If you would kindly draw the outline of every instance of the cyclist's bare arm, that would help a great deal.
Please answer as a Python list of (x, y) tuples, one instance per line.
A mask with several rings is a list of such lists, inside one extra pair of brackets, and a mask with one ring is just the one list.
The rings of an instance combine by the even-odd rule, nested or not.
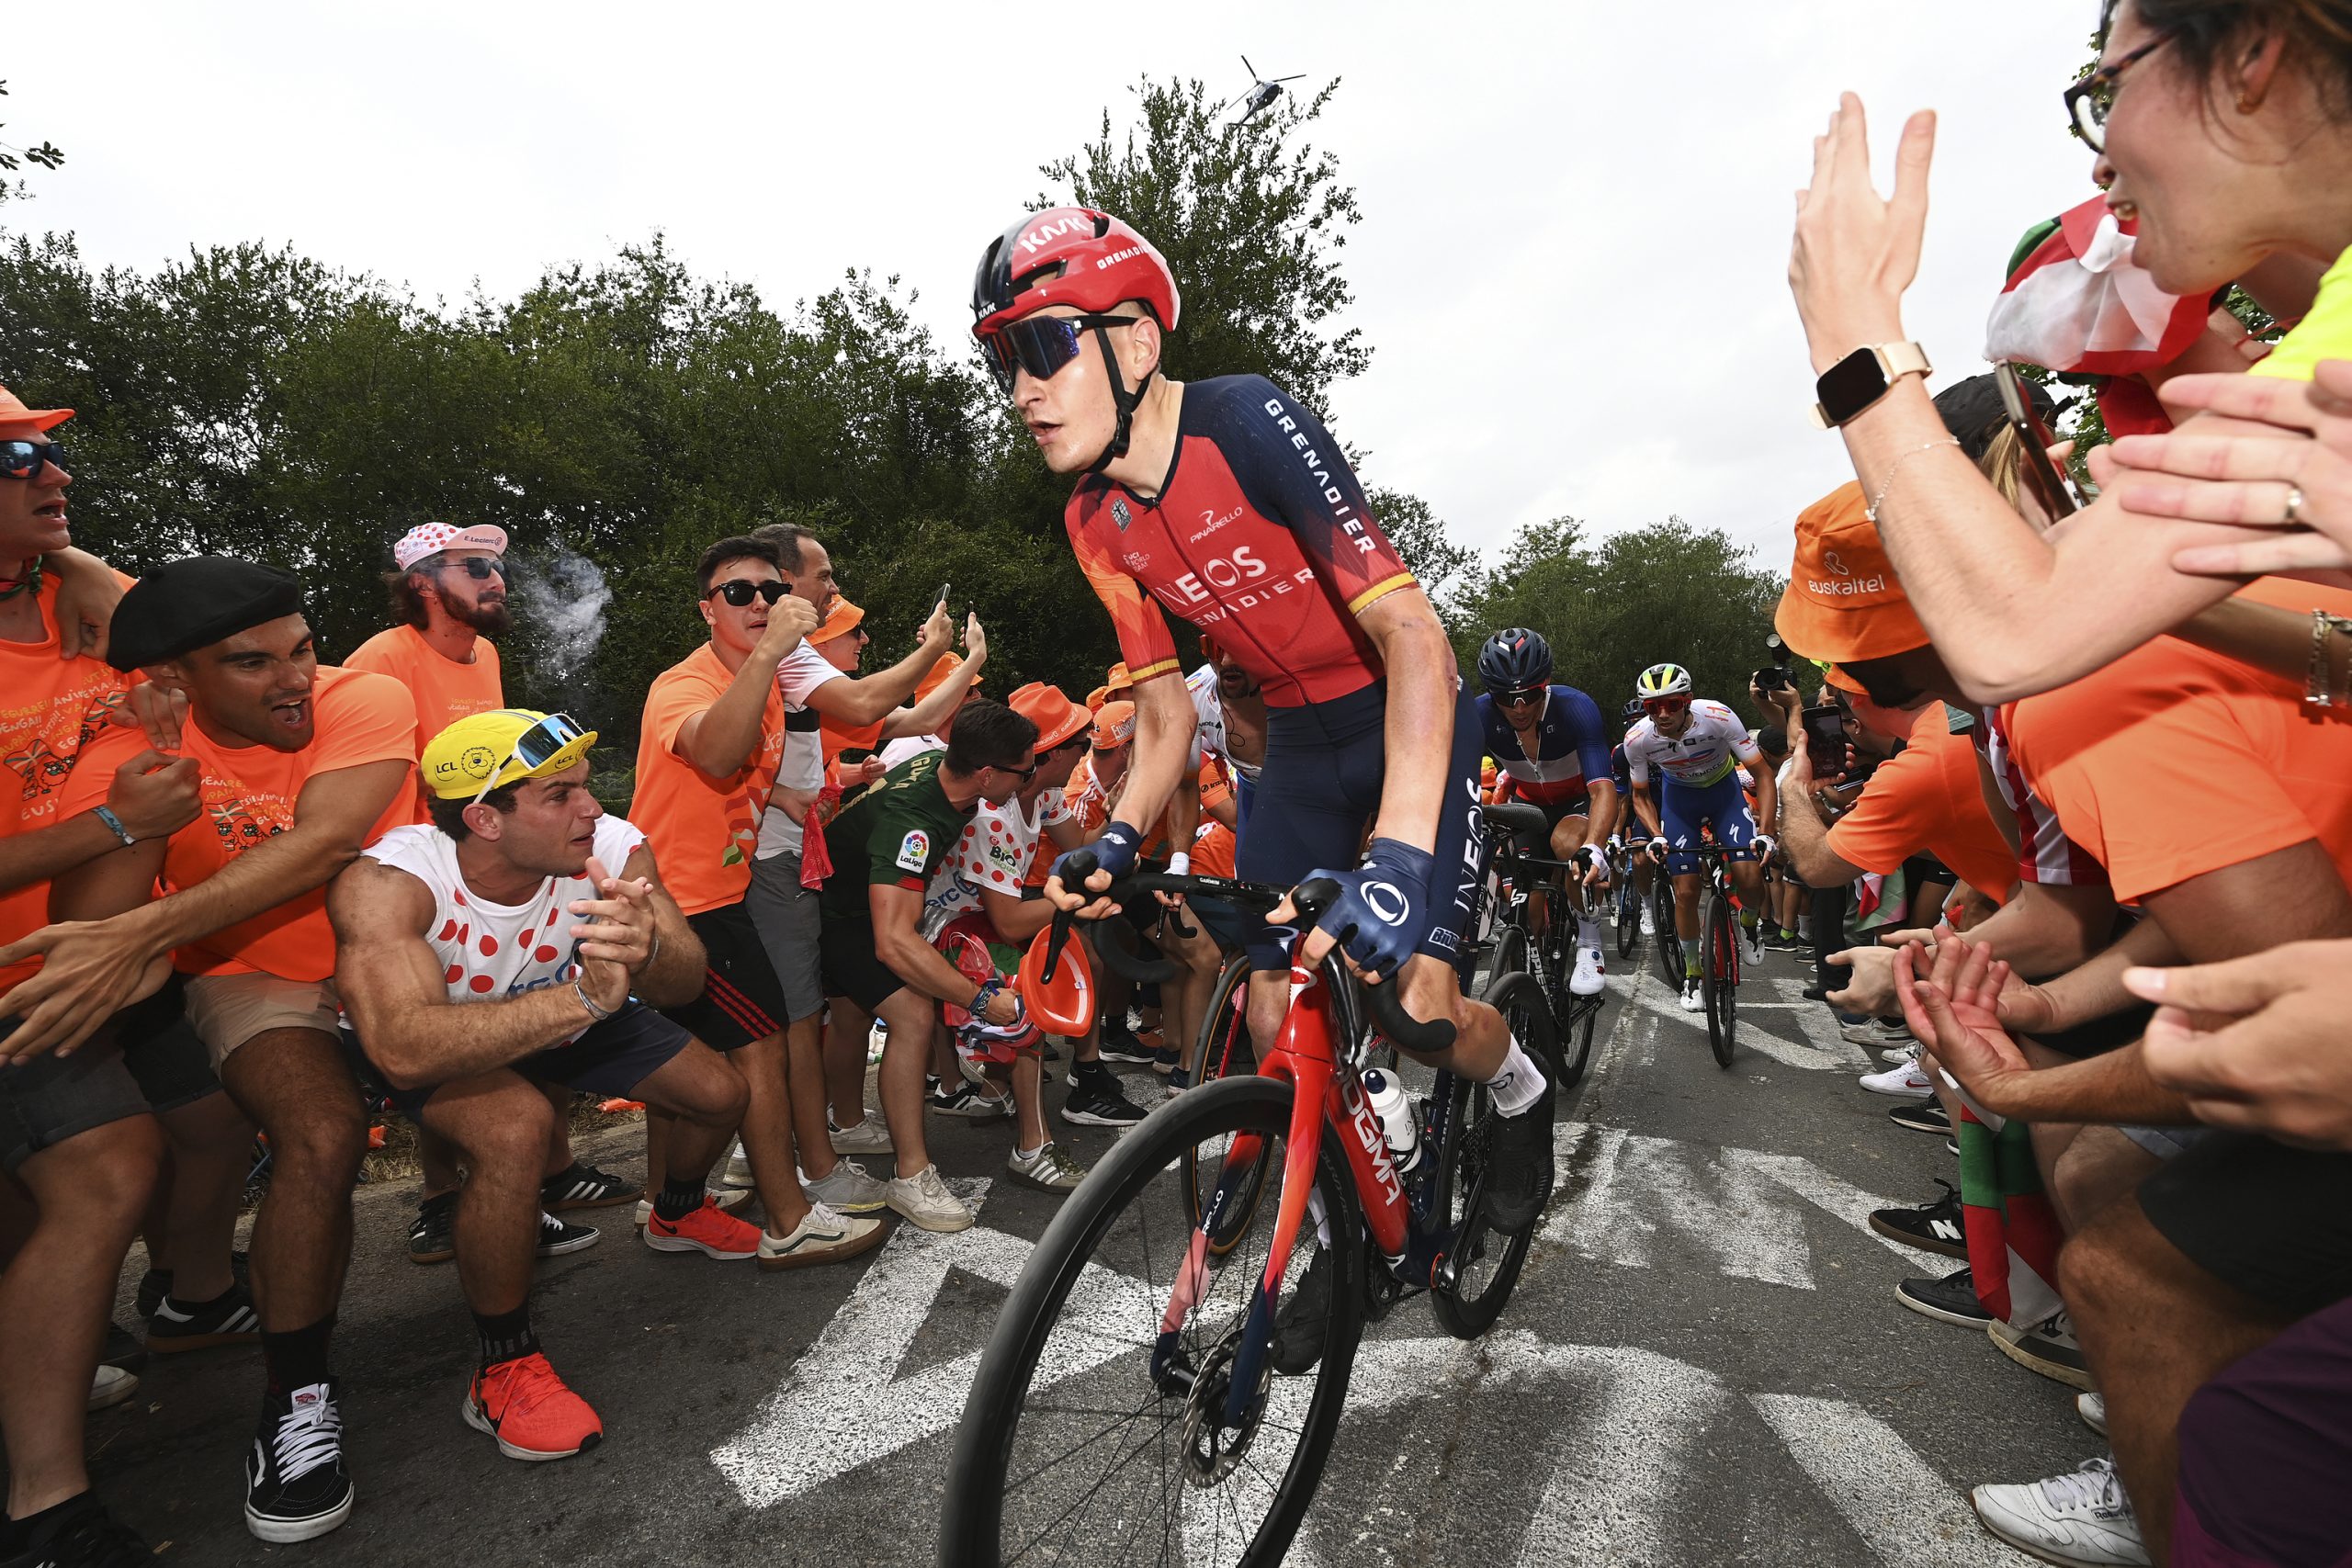
[(1378, 651), (1388, 684), (1385, 725), (1385, 766), (1380, 809), (1372, 835), (1394, 840), (1427, 853), (1433, 852), (1447, 779), (1450, 749), (1430, 743), (1429, 737), (1453, 733), (1457, 664), (1442, 626), (1423, 592), (1416, 585), (1387, 592), (1363, 610), (1358, 621)]
[(1180, 671), (1171, 670), (1144, 679), (1133, 689), (1138, 723), (1125, 786), (1115, 818), (1141, 829), (1159, 820), (1185, 779), (1198, 717)]
[(1757, 785), (1757, 818), (1758, 830), (1770, 832), (1769, 825), (1776, 820), (1777, 804), (1777, 785), (1776, 773), (1771, 764), (1760, 758), (1743, 764)]

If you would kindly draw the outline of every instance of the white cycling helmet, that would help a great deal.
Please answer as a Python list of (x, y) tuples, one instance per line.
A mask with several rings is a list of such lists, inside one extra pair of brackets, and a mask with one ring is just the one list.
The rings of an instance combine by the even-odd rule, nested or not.
[(1690, 674), (1684, 667), (1669, 662), (1662, 662), (1649, 667), (1637, 679), (1636, 696), (1645, 702), (1654, 698), (1689, 694), (1692, 689)]

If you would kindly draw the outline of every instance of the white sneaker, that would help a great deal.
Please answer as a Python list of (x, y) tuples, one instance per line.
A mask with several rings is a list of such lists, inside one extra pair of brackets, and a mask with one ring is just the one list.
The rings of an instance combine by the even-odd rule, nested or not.
[(1932, 1099), (1934, 1094), (1931, 1079), (1915, 1061), (1894, 1066), (1881, 1073), (1862, 1075), (1859, 1080), (1861, 1088), (1871, 1092), (1900, 1098), (1923, 1100)]
[(1902, 1021), (1873, 1017), (1840, 1025), (1840, 1036), (1848, 1042), (1870, 1047), (1883, 1047), (1899, 1050), (1907, 1055), (1917, 1055), (1921, 1048)]
[(841, 1158), (828, 1176), (816, 1180), (801, 1179), (802, 1190), (811, 1203), (850, 1214), (873, 1213), (888, 1207), (888, 1183), (873, 1177), (854, 1160)]
[(85, 1409), (94, 1412), (116, 1405), (130, 1398), (139, 1385), (139, 1377), (122, 1369), (101, 1363), (96, 1369)]
[(751, 1166), (739, 1137), (732, 1144), (720, 1178), (719, 1185), (731, 1189), (748, 1189), (754, 1185)]
[(869, 1112), (862, 1121), (845, 1129), (829, 1122), (830, 1142), (837, 1154), (889, 1153), (893, 1146), (887, 1124), (879, 1114)]
[(1640, 908), (1640, 933), (1645, 937), (1651, 937), (1656, 935), (1655, 920), (1653, 911), (1649, 904), (1645, 900)]
[(818, 1201), (792, 1232), (781, 1238), (762, 1230), (758, 1251), (758, 1267), (764, 1270), (786, 1269), (838, 1262), (872, 1249), (885, 1239), (880, 1220), (846, 1216)]
[(1680, 1010), (1685, 1012), (1697, 1013), (1704, 1010), (1704, 1003), (1702, 995), (1700, 982), (1696, 977), (1686, 978), (1679, 1002)]
[(2109, 1435), (2103, 1393), (2096, 1392), (2079, 1393), (2075, 1404), (2079, 1417), (2095, 1432), (2104, 1438)]
[(1006, 1168), (1012, 1179), (1024, 1185), (1047, 1191), (1067, 1192), (1075, 1190), (1084, 1179), (1088, 1171), (1049, 1140), (1031, 1154), (1023, 1155), (1016, 1148), (1009, 1156)]
[(1923, 1051), (1920, 1043), (1915, 1040), (1905, 1045), (1888, 1048), (1880, 1052), (1880, 1060), (1889, 1066), (1899, 1066), (1917, 1059)]
[(2047, 1562), (2063, 1564), (2104, 1565), (2148, 1565), (2136, 1515), (2109, 1459), (2091, 1459), (2075, 1472), (2025, 1484), (1981, 1485), (1972, 1491), (1972, 1502), (1984, 1526), (1996, 1537)]
[(1597, 947), (1579, 947), (1568, 987), (1576, 996), (1589, 996), (1600, 993), (1605, 987), (1605, 964), (1602, 954)]
[(1764, 925), (1760, 919), (1755, 926), (1744, 928), (1743, 934), (1747, 942), (1750, 962), (1759, 964), (1764, 961), (1766, 951), (1764, 943)]
[(880, 1061), (887, 1038), (888, 1027), (885, 1021), (877, 1017), (871, 1021), (867, 1040), (867, 1065), (871, 1066)]
[(934, 1164), (927, 1166), (913, 1178), (894, 1178), (888, 1183), (887, 1201), (889, 1207), (916, 1226), (927, 1231), (945, 1233), (965, 1230), (974, 1224), (976, 1215), (948, 1190)]

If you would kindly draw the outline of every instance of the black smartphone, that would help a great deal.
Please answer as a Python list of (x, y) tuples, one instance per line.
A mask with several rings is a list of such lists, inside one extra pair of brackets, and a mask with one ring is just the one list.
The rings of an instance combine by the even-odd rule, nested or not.
[(2051, 460), (2048, 451), (2059, 439), (2041, 418), (2016, 369), (2010, 362), (1996, 362), (1994, 371), (2007, 420), (2018, 439), (2020, 477), (2024, 491), (2030, 493), (2052, 522), (2080, 510), (2082, 505), (2067, 479)]
[(1803, 712), (1803, 726), (1809, 763), (1816, 779), (1824, 781), (1847, 772), (1848, 742), (1841, 712), (1835, 704), (1809, 706)]

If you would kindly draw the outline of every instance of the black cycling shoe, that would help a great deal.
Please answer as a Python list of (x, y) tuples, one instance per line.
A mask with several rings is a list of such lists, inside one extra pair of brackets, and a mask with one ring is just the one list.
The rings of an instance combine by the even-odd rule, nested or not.
[(1329, 1248), (1318, 1247), (1290, 1293), (1277, 1308), (1271, 1353), (1272, 1365), (1278, 1373), (1295, 1377), (1311, 1370), (1320, 1359), (1329, 1314), (1331, 1269)]
[(78, 1496), (63, 1517), (38, 1537), (21, 1554), (12, 1553), (0, 1558), (0, 1568), (145, 1568), (153, 1562), (153, 1550), (132, 1530), (112, 1517), (91, 1492)]
[(1552, 1111), (1555, 1087), (1547, 1081), (1540, 1100), (1519, 1115), (1492, 1114), (1484, 1121), (1488, 1138), (1487, 1168), (1481, 1179), (1483, 1210), (1489, 1224), (1501, 1232), (1516, 1232), (1534, 1223), (1550, 1197), (1554, 1177)]

